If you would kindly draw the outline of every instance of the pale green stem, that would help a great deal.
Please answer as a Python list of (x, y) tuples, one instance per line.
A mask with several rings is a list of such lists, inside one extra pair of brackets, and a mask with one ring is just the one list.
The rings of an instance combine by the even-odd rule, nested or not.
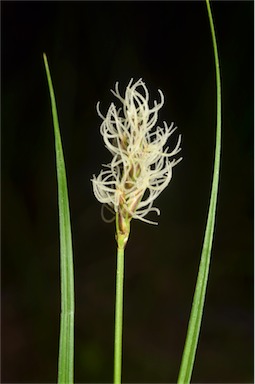
[(209, 209), (202, 253), (192, 307), (185, 344), (178, 380), (178, 384), (186, 384), (190, 383), (198, 341), (201, 325), (203, 311), (208, 278), (212, 245), (214, 230), (219, 180), (220, 164), (221, 140), (221, 91), (220, 70), (217, 46), (213, 20), (209, 0), (206, 0), (206, 2), (211, 31), (214, 52), (216, 76), (217, 98), (217, 115), (216, 138), (214, 169), (211, 194)]
[(114, 354), (114, 384), (121, 384), (122, 360), (122, 344), (123, 310), (123, 296), (124, 274), (124, 248), (118, 247), (117, 256), (116, 284), (116, 291), (115, 314), (115, 331)]

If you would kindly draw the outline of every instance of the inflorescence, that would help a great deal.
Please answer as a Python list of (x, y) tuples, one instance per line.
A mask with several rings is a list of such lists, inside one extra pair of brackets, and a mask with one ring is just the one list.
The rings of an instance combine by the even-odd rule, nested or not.
[(124, 220), (138, 219), (153, 224), (158, 224), (144, 217), (150, 212), (155, 211), (159, 216), (160, 210), (153, 206), (154, 201), (167, 186), (171, 180), (173, 167), (180, 162), (182, 158), (172, 158), (181, 151), (181, 135), (179, 135), (175, 148), (170, 153), (168, 147), (164, 148), (168, 139), (177, 128), (173, 123), (169, 126), (163, 121), (163, 127), (155, 127), (158, 117), (158, 112), (164, 104), (164, 97), (162, 91), (158, 90), (160, 97), (160, 102), (154, 101), (154, 107), (149, 108), (149, 92), (144, 82), (140, 78), (136, 83), (131, 79), (126, 89), (124, 99), (120, 94), (117, 81), (113, 94), (122, 102), (122, 108), (118, 109), (112, 102), (106, 115), (102, 116), (97, 103), (97, 110), (99, 115), (103, 120), (100, 130), (106, 147), (113, 156), (111, 163), (104, 165), (97, 178), (94, 174), (92, 181), (94, 193), (99, 202), (105, 204), (117, 214), (119, 221)]

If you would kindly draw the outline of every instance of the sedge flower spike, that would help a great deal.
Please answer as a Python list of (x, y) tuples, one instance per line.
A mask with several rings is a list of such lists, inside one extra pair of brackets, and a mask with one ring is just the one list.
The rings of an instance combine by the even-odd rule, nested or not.
[(180, 152), (181, 135), (179, 135), (176, 146), (170, 153), (168, 147), (164, 148), (168, 139), (177, 128), (173, 123), (169, 126), (163, 121), (163, 128), (156, 126), (159, 111), (164, 103), (164, 97), (162, 91), (158, 90), (160, 97), (160, 102), (154, 101), (154, 107), (149, 107), (149, 92), (144, 82), (140, 79), (135, 83), (132, 78), (126, 89), (124, 99), (120, 94), (117, 81), (113, 93), (123, 105), (119, 110), (112, 102), (106, 116), (102, 115), (97, 104), (98, 115), (103, 119), (100, 130), (106, 147), (113, 156), (111, 163), (105, 165), (97, 177), (94, 175), (92, 181), (94, 194), (97, 199), (116, 213), (117, 238), (122, 238), (122, 246), (125, 247), (129, 233), (129, 225), (132, 218), (141, 220), (151, 224), (158, 224), (145, 218), (149, 212), (154, 211), (159, 215), (161, 211), (152, 204), (157, 197), (168, 185), (172, 176), (172, 169), (181, 159), (172, 158)]

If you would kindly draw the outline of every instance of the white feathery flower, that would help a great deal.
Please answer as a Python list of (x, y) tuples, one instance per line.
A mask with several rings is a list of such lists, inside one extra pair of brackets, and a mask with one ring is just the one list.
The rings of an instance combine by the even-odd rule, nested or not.
[(97, 177), (94, 175), (92, 181), (94, 193), (99, 202), (105, 204), (116, 212), (120, 225), (124, 221), (129, 221), (133, 218), (153, 224), (158, 224), (144, 218), (149, 212), (154, 211), (159, 215), (161, 210), (152, 206), (156, 198), (168, 185), (172, 176), (172, 169), (181, 159), (172, 158), (180, 152), (181, 136), (180, 134), (175, 147), (170, 153), (168, 147), (164, 149), (168, 139), (176, 129), (172, 123), (169, 127), (165, 121), (162, 127), (155, 127), (158, 117), (158, 112), (164, 104), (164, 95), (159, 89), (160, 101), (154, 101), (154, 107), (149, 108), (149, 92), (144, 82), (140, 79), (135, 83), (132, 78), (126, 89), (124, 99), (120, 94), (117, 81), (113, 94), (122, 102), (122, 108), (118, 109), (112, 102), (106, 115), (102, 116), (97, 103), (97, 110), (99, 115), (103, 120), (100, 130), (106, 147), (113, 156), (111, 163), (105, 165)]

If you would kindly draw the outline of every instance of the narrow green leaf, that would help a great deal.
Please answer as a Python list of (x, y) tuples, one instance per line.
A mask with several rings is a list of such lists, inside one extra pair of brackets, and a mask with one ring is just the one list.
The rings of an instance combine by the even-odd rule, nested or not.
[(72, 241), (71, 228), (67, 186), (65, 166), (60, 134), (57, 111), (56, 104), (52, 82), (46, 54), (43, 54), (44, 63), (47, 77), (50, 95), (55, 139), (56, 165), (57, 171), (58, 195), (59, 220), (60, 240), (60, 266), (61, 288), (61, 307), (60, 330), (59, 352), (58, 371), (58, 384), (69, 384), (73, 383), (74, 369), (74, 283)]
[(179, 374), (178, 381), (179, 384), (185, 384), (190, 383), (198, 341), (201, 324), (204, 305), (209, 271), (211, 253), (215, 223), (216, 210), (218, 190), (219, 181), (220, 165), (221, 139), (221, 89), (220, 70), (217, 46), (213, 20), (209, 0), (206, 0), (207, 8), (211, 31), (214, 52), (216, 76), (217, 98), (217, 115), (216, 138), (214, 169), (211, 194), (209, 209), (206, 228), (200, 264), (192, 307), (188, 328), (186, 340)]

